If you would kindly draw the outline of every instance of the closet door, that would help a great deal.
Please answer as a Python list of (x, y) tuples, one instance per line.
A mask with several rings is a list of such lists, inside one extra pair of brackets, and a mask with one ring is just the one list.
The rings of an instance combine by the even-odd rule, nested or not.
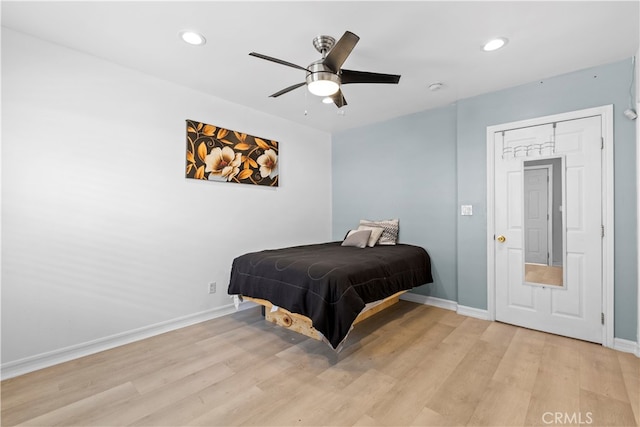
[[(601, 117), (597, 116), (501, 132), (494, 134), (495, 146), (495, 240), (496, 320), (575, 338), (602, 343), (602, 319), (602, 182)], [(525, 261), (526, 240), (524, 206), (524, 168), (560, 158), (561, 170), (552, 172), (560, 175), (560, 202), (551, 208), (552, 212), (561, 212), (562, 265), (536, 270), (536, 275), (530, 275), (536, 266)]]

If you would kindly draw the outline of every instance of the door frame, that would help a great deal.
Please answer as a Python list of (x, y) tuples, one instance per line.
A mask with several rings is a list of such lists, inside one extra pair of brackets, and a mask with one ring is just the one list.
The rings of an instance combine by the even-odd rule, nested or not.
[(597, 116), (601, 117), (603, 143), (602, 158), (602, 219), (604, 230), (604, 235), (602, 241), (602, 311), (605, 321), (603, 326), (602, 345), (606, 347), (614, 347), (614, 189), (613, 185), (614, 177), (614, 171), (613, 104), (597, 107), (489, 126), (486, 129), (487, 163), (487, 312), (489, 320), (495, 321), (496, 317), (495, 260), (495, 212), (494, 208), (495, 198), (495, 171), (494, 150), (495, 146), (494, 133), (503, 131), (583, 118)]

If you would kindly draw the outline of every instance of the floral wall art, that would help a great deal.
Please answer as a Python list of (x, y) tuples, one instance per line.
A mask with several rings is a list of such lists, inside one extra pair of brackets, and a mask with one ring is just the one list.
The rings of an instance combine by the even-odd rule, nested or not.
[(187, 120), (186, 178), (269, 186), (277, 188), (279, 179), (278, 166), (278, 142), (261, 138), (199, 122)]

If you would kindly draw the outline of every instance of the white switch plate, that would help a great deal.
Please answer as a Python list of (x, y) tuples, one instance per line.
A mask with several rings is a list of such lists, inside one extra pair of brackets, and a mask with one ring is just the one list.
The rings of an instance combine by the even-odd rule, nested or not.
[(469, 216), (473, 215), (473, 212), (472, 205), (461, 205), (461, 215), (464, 216)]

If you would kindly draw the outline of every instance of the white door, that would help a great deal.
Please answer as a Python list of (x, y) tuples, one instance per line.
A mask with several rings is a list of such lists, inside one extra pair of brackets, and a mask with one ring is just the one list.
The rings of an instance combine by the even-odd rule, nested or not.
[(550, 217), (548, 209), (549, 205), (549, 167), (533, 167), (524, 169), (524, 232), (526, 237), (524, 242), (525, 246), (525, 263), (543, 264), (547, 266), (549, 259), (548, 237), (550, 228), (549, 223)]
[[(602, 212), (601, 117), (597, 116), (552, 124), (495, 133), (495, 207), (495, 274), (496, 320), (571, 337), (602, 343), (602, 242), (601, 238)], [(564, 273), (563, 286), (547, 286), (524, 283), (523, 174), (526, 160), (563, 157), (563, 221), (566, 231), (563, 242), (564, 250)]]

